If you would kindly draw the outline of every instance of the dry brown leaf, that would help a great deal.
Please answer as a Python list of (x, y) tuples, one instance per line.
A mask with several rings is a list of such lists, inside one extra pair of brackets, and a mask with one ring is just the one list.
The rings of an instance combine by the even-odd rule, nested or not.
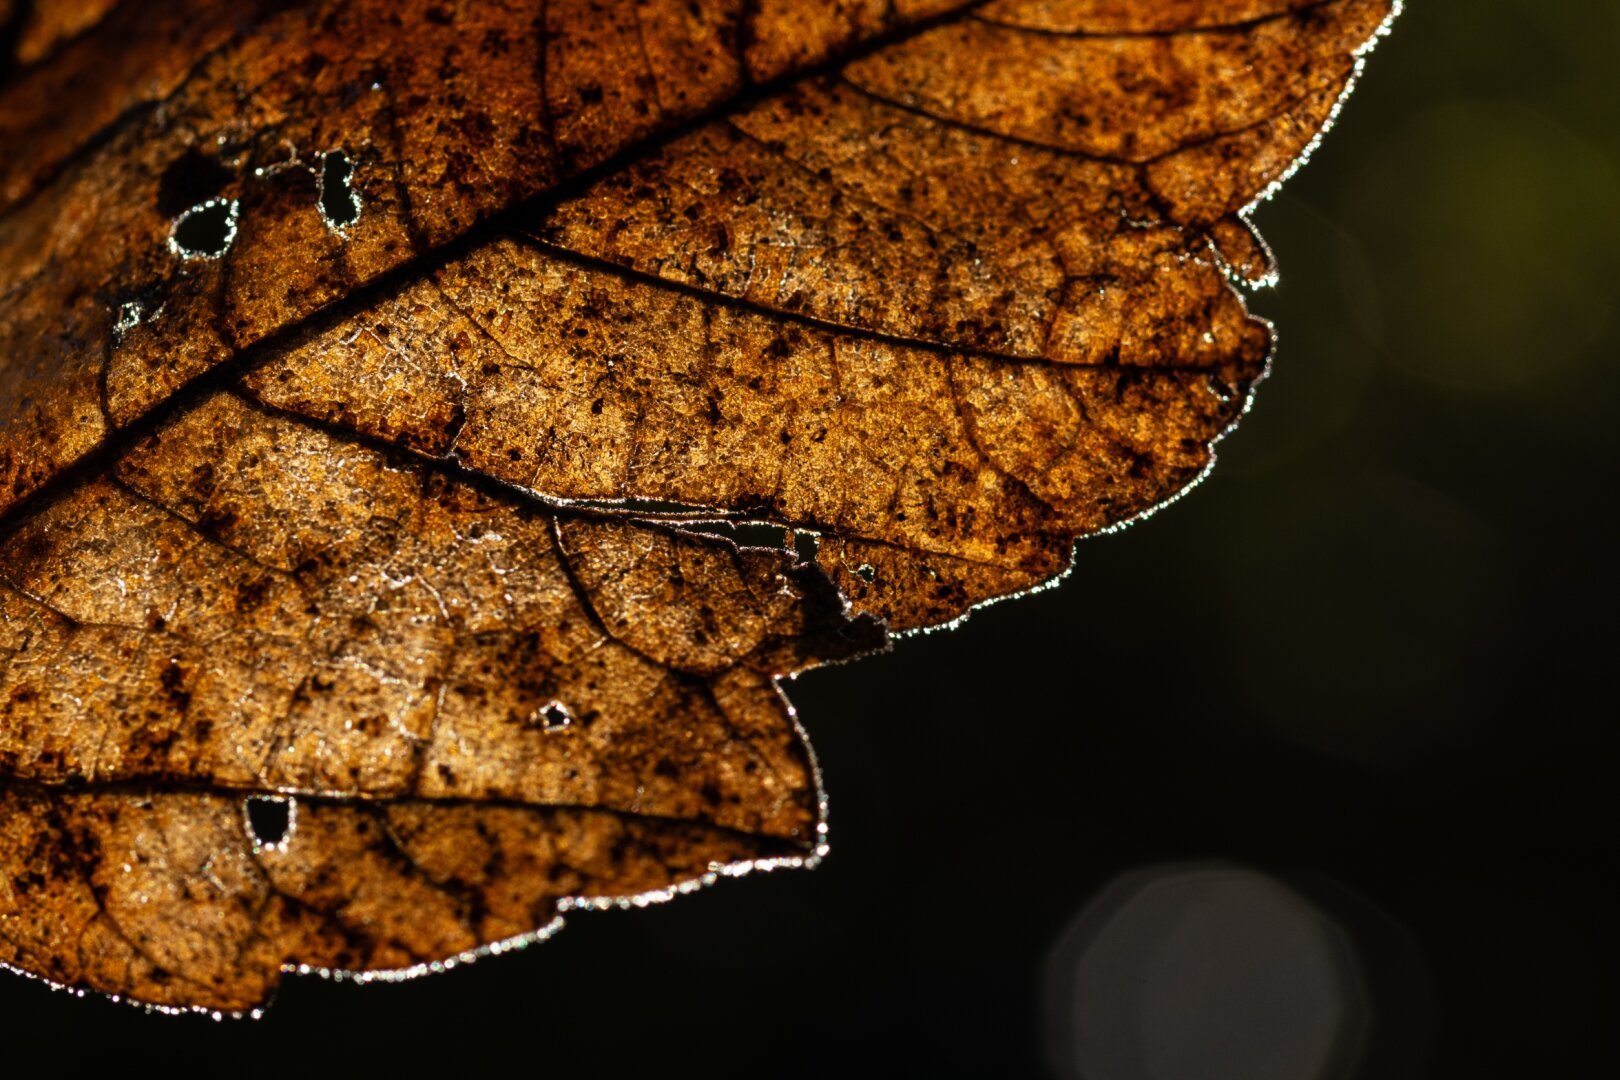
[[(881, 647), (888, 631), (935, 626), (1061, 574), (1077, 538), (1146, 513), (1197, 480), (1264, 372), (1271, 339), (1228, 282), (1272, 274), (1243, 210), (1293, 166), (1332, 115), (1393, 0), (940, 0), (221, 4), (65, 4), (52, 22), (14, 13), (1, 113), (0, 321), (0, 961), (45, 978), (160, 1005), (242, 1011), (262, 1003), (284, 970), (412, 971), (546, 932), (561, 909), (682, 889), (742, 868), (815, 858), (825, 826), (816, 769), (776, 679)], [(285, 837), (255, 837), (247, 809), (273, 796), (287, 815)], [(739, 548), (725, 536), (754, 535), (747, 522), (773, 525), (778, 545)]]

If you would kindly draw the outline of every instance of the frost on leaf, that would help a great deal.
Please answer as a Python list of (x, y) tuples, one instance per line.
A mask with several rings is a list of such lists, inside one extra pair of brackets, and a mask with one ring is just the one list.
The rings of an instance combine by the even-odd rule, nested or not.
[(164, 1007), (249, 1011), (291, 970), (380, 976), (425, 971), (550, 935), (560, 912), (665, 898), (746, 869), (812, 863), (826, 846), (820, 776), (778, 681), (1055, 579), (1078, 539), (1144, 515), (1198, 480), (1267, 368), (1271, 337), (1233, 285), (1270, 280), (1270, 257), (1243, 214), (1306, 153), (1338, 107), (1393, 0), (1147, 0), (1133, 5), (1035, 2), (601, 4), (564, 0), (461, 12), (363, 0), (288, 5), (194, 1), (107, 7), (1, 84), (0, 301), (0, 962), (48, 980)]

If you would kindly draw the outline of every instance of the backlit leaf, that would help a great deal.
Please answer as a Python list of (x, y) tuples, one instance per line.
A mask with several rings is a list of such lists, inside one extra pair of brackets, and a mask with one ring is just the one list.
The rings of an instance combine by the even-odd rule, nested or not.
[(886, 634), (940, 625), (1064, 573), (1076, 539), (1144, 515), (1198, 480), (1265, 372), (1272, 340), (1231, 283), (1270, 280), (1270, 256), (1242, 215), (1311, 148), (1391, 14), (1392, 0), (872, 0), (233, 4), (64, 4), (51, 21), (12, 12), (0, 114), (0, 688), (0, 961), (52, 981), (170, 1007), (251, 1010), (287, 970), (418, 971), (546, 934), (567, 908), (658, 897), (749, 868), (812, 861), (824, 851), (824, 811), (816, 766), (777, 679), (884, 647)]

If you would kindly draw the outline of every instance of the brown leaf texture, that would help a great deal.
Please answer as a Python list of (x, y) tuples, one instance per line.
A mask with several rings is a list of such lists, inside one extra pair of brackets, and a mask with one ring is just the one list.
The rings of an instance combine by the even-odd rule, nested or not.
[[(847, 0), (234, 3), (0, 7), (6, 44), (0, 99), (0, 433), (0, 962), (42, 978), (165, 1007), (249, 1011), (296, 969), (374, 975), (428, 969), (544, 936), (570, 907), (643, 902), (747, 869), (813, 861), (824, 850), (825, 812), (815, 763), (778, 681), (883, 647), (888, 634), (940, 625), (1064, 573), (1077, 539), (1142, 516), (1198, 480), (1267, 368), (1271, 337), (1231, 284), (1270, 280), (1270, 257), (1243, 214), (1310, 150), (1393, 12), (1393, 0)], [(257, 835), (248, 807), (280, 799), (285, 835)]]

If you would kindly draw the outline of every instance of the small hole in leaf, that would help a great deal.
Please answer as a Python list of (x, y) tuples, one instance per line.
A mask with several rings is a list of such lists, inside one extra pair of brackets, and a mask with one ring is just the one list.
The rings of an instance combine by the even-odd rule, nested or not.
[(876, 573), (875, 568), (869, 564), (863, 563), (858, 566), (855, 571), (856, 575), (866, 582), (870, 583), (875, 579)]
[(329, 227), (340, 231), (357, 222), (361, 213), (361, 200), (351, 183), (354, 165), (343, 151), (332, 151), (323, 155), (318, 184), (320, 214)]
[(249, 833), (256, 847), (282, 847), (290, 836), (293, 826), (294, 802), (291, 798), (268, 796), (253, 796), (245, 800), (244, 807)]
[(553, 700), (535, 710), (530, 719), (531, 725), (538, 726), (546, 731), (557, 731), (568, 727), (573, 721), (573, 715), (567, 707)]
[(170, 246), (175, 253), (186, 259), (212, 259), (221, 257), (228, 251), (237, 233), (238, 201), (216, 198), (207, 200), (182, 214), (175, 222), (170, 235)]

